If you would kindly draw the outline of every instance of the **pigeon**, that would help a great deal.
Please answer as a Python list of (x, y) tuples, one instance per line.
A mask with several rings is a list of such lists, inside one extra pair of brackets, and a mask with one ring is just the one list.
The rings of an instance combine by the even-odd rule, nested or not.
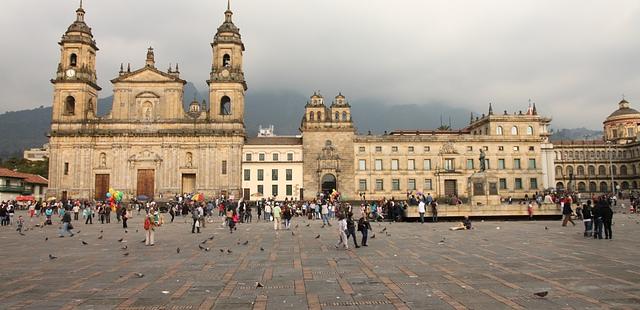
[(84, 241), (80, 241), (82, 242), (82, 245), (88, 245), (88, 243)]
[(48, 241), (49, 238), (47, 237), (45, 237), (45, 241)]
[(118, 239), (118, 242), (123, 242), (124, 240), (124, 238), (120, 238), (122, 239)]
[(315, 239), (319, 239), (320, 238), (320, 234), (318, 234), (315, 238)]
[(387, 238), (388, 237), (392, 235), (390, 233), (386, 233)]
[(224, 251), (224, 249), (219, 249), (219, 250), (222, 254)]
[(385, 232), (387, 230), (386, 226), (381, 232)]
[(294, 231), (291, 232), (293, 237), (294, 235), (295, 237), (295, 232)]
[(204, 250), (206, 248), (201, 245), (198, 245), (198, 246), (200, 250)]
[(124, 254), (123, 252), (123, 256), (128, 256), (129, 254), (129, 252), (125, 252)]
[(371, 239), (374, 239), (375, 238), (375, 234), (374, 233), (371, 237)]
[(305, 226), (307, 227), (311, 226), (310, 225), (310, 223)]
[(214, 238), (213, 234), (212, 236), (207, 239), (209, 240), (213, 240)]
[(141, 243), (146, 243), (146, 240), (142, 240), (142, 241), (139, 242)]
[(128, 232), (128, 230), (125, 230), (125, 234), (129, 233)]
[(57, 257), (50, 254), (49, 255), (49, 259), (53, 260), (56, 259), (57, 259)]
[(76, 233), (76, 234), (80, 234), (81, 231), (79, 229)]
[(264, 248), (262, 247), (259, 248), (261, 249), (259, 250), (264, 251)]
[(227, 253), (230, 254), (233, 252), (229, 249), (227, 249)]
[(138, 233), (138, 229), (136, 229), (136, 233)]
[(100, 232), (102, 235), (103, 231), (102, 228)]
[(209, 249), (208, 247), (204, 249), (204, 251), (209, 252), (210, 251), (210, 247)]
[(549, 227), (545, 226), (545, 230), (548, 230), (548, 228)]
[(262, 288), (265, 286), (259, 282), (256, 282), (256, 288)]
[(237, 245), (240, 245), (240, 241), (239, 242), (238, 240)]
[(127, 245), (123, 245), (125, 246), (121, 247), (122, 250), (125, 250), (129, 247)]
[(99, 240), (103, 239), (103, 237), (101, 234), (98, 238)]
[(248, 245), (249, 241), (248, 240), (243, 243), (244, 246)]
[(202, 244), (206, 244), (208, 240), (205, 240), (200, 243)]
[(140, 273), (135, 273), (135, 276), (138, 278), (143, 278), (144, 276), (144, 274)]
[(546, 297), (548, 295), (548, 291), (544, 291), (540, 292), (534, 293), (534, 295), (542, 298)]
[(25, 234), (21, 232), (18, 233), (22, 236), (25, 236)]
[(176, 249), (177, 254), (180, 254), (180, 250), (181, 251), (179, 247)]

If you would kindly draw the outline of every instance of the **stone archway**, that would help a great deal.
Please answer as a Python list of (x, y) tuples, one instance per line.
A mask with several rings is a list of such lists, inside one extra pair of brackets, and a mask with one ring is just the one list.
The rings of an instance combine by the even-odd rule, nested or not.
[(327, 195), (331, 194), (334, 189), (337, 190), (337, 181), (336, 177), (332, 174), (326, 174), (322, 177), (321, 182), (321, 192)]

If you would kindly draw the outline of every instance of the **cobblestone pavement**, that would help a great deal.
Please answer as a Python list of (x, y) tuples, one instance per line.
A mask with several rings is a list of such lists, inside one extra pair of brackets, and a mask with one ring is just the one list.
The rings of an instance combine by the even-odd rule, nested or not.
[[(476, 229), (471, 231), (448, 231), (449, 223), (372, 223), (375, 235), (368, 247), (346, 251), (333, 248), (337, 238), (335, 226), (321, 229), (321, 222), (295, 218), (290, 231), (274, 232), (271, 223), (241, 224), (233, 234), (221, 228), (219, 220), (206, 226), (201, 234), (191, 234), (190, 225), (181, 218), (160, 228), (156, 235), (156, 247), (145, 247), (141, 216), (131, 219), (128, 234), (116, 223), (108, 225), (75, 223), (77, 234), (73, 237), (57, 238), (57, 226), (28, 230), (23, 237), (6, 227), (0, 228), (0, 308), (11, 309), (285, 309), (579, 309), (601, 308), (640, 309), (640, 251), (638, 233), (640, 216), (615, 214), (614, 240), (596, 240), (583, 238), (581, 225), (561, 228), (560, 221), (474, 222)], [(544, 299), (533, 294), (542, 290), (550, 292)], [(265, 287), (256, 288), (257, 281)], [(50, 260), (49, 253), (58, 258)], [(210, 250), (199, 250), (199, 245)]]

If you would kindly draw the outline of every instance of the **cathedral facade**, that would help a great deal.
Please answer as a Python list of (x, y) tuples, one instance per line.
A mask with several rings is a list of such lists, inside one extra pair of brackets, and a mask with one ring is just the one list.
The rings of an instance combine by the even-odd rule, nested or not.
[(213, 53), (209, 84), (209, 104), (193, 102), (187, 112), (182, 108), (184, 80), (180, 78), (179, 66), (163, 71), (156, 67), (154, 50), (150, 47), (146, 54), (145, 65), (137, 69), (121, 67), (119, 75), (112, 80), (114, 96), (111, 112), (107, 116), (98, 117), (96, 111), (99, 88), (97, 80), (96, 65), (98, 48), (90, 27), (85, 23), (85, 10), (80, 6), (76, 12), (76, 19), (67, 30), (60, 41), (60, 61), (55, 78), (51, 81), (54, 86), (52, 121), (50, 135), (50, 182), (48, 195), (61, 199), (69, 198), (103, 199), (110, 188), (122, 191), (129, 197), (145, 196), (156, 199), (182, 192), (199, 192), (209, 195), (241, 195), (241, 159), (245, 136), (244, 115), (244, 96), (247, 89), (243, 71), (243, 57), (244, 47), (239, 30), (233, 23), (231, 10), (226, 10), (223, 24), (219, 27), (211, 44)]

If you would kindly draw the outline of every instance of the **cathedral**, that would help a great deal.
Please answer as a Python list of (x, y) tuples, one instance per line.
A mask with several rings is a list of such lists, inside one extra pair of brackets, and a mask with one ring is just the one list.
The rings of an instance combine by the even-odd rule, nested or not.
[(180, 77), (179, 66), (163, 71), (156, 67), (153, 48), (148, 48), (144, 66), (136, 69), (122, 67), (117, 77), (111, 80), (114, 98), (111, 111), (106, 117), (96, 115), (98, 94), (101, 89), (97, 80), (96, 66), (98, 46), (91, 29), (85, 21), (85, 11), (81, 5), (76, 11), (76, 20), (70, 25), (60, 41), (60, 60), (55, 78), (51, 81), (54, 86), (52, 121), (50, 135), (50, 183), (48, 195), (60, 199), (70, 198), (103, 199), (110, 188), (122, 191), (129, 197), (145, 196), (156, 199), (183, 192), (200, 192), (206, 195), (239, 195), (241, 183), (240, 162), (245, 137), (244, 114), (244, 98), (247, 87), (243, 71), (243, 60), (244, 45), (238, 28), (233, 23), (231, 10), (227, 8), (222, 25), (218, 28), (212, 43), (212, 63), (209, 84), (209, 104), (194, 102), (185, 112), (182, 105), (184, 81)]
[[(247, 137), (244, 122), (244, 100), (247, 89), (243, 68), (244, 45), (238, 27), (232, 22), (233, 13), (228, 7), (213, 40), (208, 102), (193, 102), (186, 111), (182, 106), (185, 81), (181, 79), (178, 65), (163, 71), (157, 68), (153, 48), (147, 49), (144, 65), (140, 69), (122, 65), (118, 76), (112, 79), (114, 97), (110, 114), (97, 116), (98, 84), (96, 70), (98, 46), (85, 19), (85, 12), (81, 5), (76, 11), (76, 18), (60, 40), (60, 61), (54, 80), (53, 112), (50, 136), (50, 182), (47, 196), (56, 198), (103, 199), (110, 188), (124, 193), (126, 199), (143, 196), (162, 201), (180, 193), (202, 193), (207, 197), (222, 195), (251, 200), (264, 197), (279, 199), (311, 199), (320, 193), (340, 192), (347, 200), (392, 198), (404, 199), (407, 193), (430, 193), (437, 197), (459, 197), (487, 204), (509, 197), (521, 199), (554, 187), (576, 187), (582, 190), (606, 190), (615, 185), (607, 183), (610, 175), (604, 170), (600, 179), (575, 182), (576, 177), (584, 177), (584, 167), (574, 175), (566, 160), (575, 146), (561, 146), (557, 151), (549, 140), (551, 119), (539, 114), (535, 105), (530, 103), (526, 110), (514, 112), (494, 112), (492, 104), (484, 115), (472, 115), (468, 125), (462, 129), (440, 128), (436, 130), (410, 129), (397, 130), (381, 135), (357, 133), (347, 98), (339, 93), (329, 104), (320, 93), (314, 93), (306, 104), (300, 124), (300, 137)], [(638, 125), (628, 121), (629, 107), (625, 100), (619, 111), (608, 120), (607, 136), (636, 138)], [(630, 177), (620, 183), (622, 187), (638, 188)], [(629, 176), (636, 176), (635, 165), (629, 165)], [(622, 153), (620, 161), (628, 160)]]

